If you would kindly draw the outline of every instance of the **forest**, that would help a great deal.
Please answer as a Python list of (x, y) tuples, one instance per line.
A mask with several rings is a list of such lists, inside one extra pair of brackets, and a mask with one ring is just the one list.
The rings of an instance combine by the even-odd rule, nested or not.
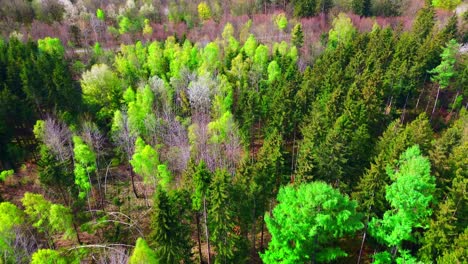
[(0, 264), (21, 263), (46, 264), (89, 263), (171, 264), (287, 263), (468, 263), (468, 3), (458, 0), (43, 0), (0, 0)]

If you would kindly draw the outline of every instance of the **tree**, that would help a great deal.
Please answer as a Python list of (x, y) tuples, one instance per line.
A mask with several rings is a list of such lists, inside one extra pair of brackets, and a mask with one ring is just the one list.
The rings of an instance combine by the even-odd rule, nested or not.
[(25, 222), (24, 214), (18, 207), (13, 204), (9, 202), (2, 202), (0, 205), (0, 260), (3, 263), (9, 263), (9, 261), (15, 262), (11, 258), (14, 254), (14, 243), (15, 237), (19, 234), (15, 231)]
[(461, 0), (432, 0), (432, 4), (434, 7), (441, 8), (449, 10), (452, 10), (456, 8), (461, 2)]
[(231, 175), (225, 170), (217, 170), (214, 174), (212, 181), (209, 188), (210, 206), (208, 213), (210, 217), (211, 234), (211, 238), (216, 249), (217, 254), (215, 259), (215, 263), (231, 263), (233, 260), (236, 254), (235, 250), (237, 237), (233, 231), (235, 226), (233, 204), (229, 202), (232, 194), (231, 179)]
[(292, 2), (294, 6), (294, 15), (297, 17), (307, 17), (314, 16), (316, 13), (317, 1), (315, 0), (294, 0)]
[(154, 251), (149, 247), (146, 241), (142, 238), (138, 238), (134, 249), (129, 259), (129, 264), (138, 264), (155, 263), (159, 263), (159, 262)]
[(304, 40), (304, 36), (301, 23), (299, 23), (295, 25), (291, 33), (291, 40), (292, 44), (296, 46), (297, 48), (301, 48), (303, 46)]
[(435, 111), (440, 91), (440, 89), (445, 89), (450, 84), (450, 80), (454, 77), (456, 73), (454, 67), (456, 60), (456, 55), (458, 51), (459, 45), (454, 38), (448, 42), (440, 55), (441, 59), (441, 63), (435, 68), (427, 73), (433, 74), (431, 80), (438, 83), (438, 88), (437, 93), (432, 112), (432, 115)]
[(122, 96), (122, 88), (120, 84), (121, 82), (113, 71), (105, 64), (94, 64), (90, 70), (83, 73), (81, 81), (81, 84), (83, 92), (83, 101), (90, 106), (92, 110), (96, 113), (98, 118), (103, 121), (108, 121), (112, 116), (114, 111), (120, 108), (120, 99)]
[(154, 196), (153, 209), (151, 217), (151, 241), (155, 249), (155, 255), (159, 262), (160, 263), (176, 264), (183, 260), (190, 259), (191, 253), (190, 236), (190, 232), (186, 225), (182, 221), (184, 212), (177, 209), (176, 205), (178, 201), (174, 200), (175, 195), (168, 194), (165, 190), (160, 187), (158, 187)]
[(211, 19), (211, 10), (207, 3), (203, 1), (201, 1), (197, 8), (199, 17), (201, 21), (202, 20), (203, 21)]
[[(408, 252), (404, 250), (402, 242), (414, 239), (414, 235), (413, 230), (417, 228), (427, 229), (428, 220), (432, 213), (430, 206), (433, 199), (433, 194), (435, 190), (435, 178), (430, 175), (430, 163), (428, 158), (422, 156), (418, 144), (407, 149), (400, 157), (398, 164), (397, 170), (388, 167), (387, 172), (394, 183), (386, 187), (386, 198), (393, 209), (386, 211), (382, 219), (373, 218), (369, 225), (369, 232), (381, 242), (393, 248), (394, 255), (400, 250), (400, 257), (397, 258), (397, 262), (408, 260), (413, 258)], [(377, 253), (376, 259), (389, 254), (387, 253)]]
[(345, 47), (350, 45), (356, 33), (356, 30), (353, 25), (350, 18), (344, 13), (339, 13), (338, 17), (334, 18), (332, 23), (334, 27), (329, 31), (329, 35), (327, 49), (336, 49), (340, 45), (344, 45)]
[(73, 140), (74, 146), (73, 150), (74, 154), (75, 166), (74, 172), (75, 176), (75, 183), (80, 189), (79, 197), (82, 199), (86, 197), (91, 189), (92, 185), (91, 179), (91, 175), (95, 173), (97, 169), (96, 162), (96, 158), (95, 154), (88, 145), (84, 143), (82, 139), (78, 136), (73, 136)]
[(356, 211), (357, 203), (344, 196), (330, 186), (322, 182), (315, 182), (296, 186), (287, 186), (280, 189), (277, 197), (278, 203), (272, 212), (272, 216), (265, 215), (266, 225), (272, 236), (268, 249), (261, 257), (265, 263), (297, 263), (318, 262), (329, 262), (339, 257), (348, 255), (341, 249), (334, 246), (336, 240), (347, 234), (352, 234), (363, 227), (360, 216)]
[(5, 171), (1, 171), (0, 174), (0, 181), (5, 181), (6, 179), (14, 174), (14, 170), (3, 170)]
[(31, 264), (65, 264), (69, 262), (58, 252), (58, 251), (50, 249), (40, 249), (37, 251), (32, 255)]
[(284, 31), (286, 28), (288, 24), (288, 21), (284, 13), (280, 13), (282, 14), (278, 14), (275, 18), (275, 22), (277, 26), (280, 31)]
[(99, 8), (96, 11), (96, 16), (99, 20), (104, 21), (105, 19), (105, 14), (103, 10)]
[(366, 16), (366, 17), (371, 15), (371, 1), (369, 0), (353, 0), (351, 3), (352, 8), (353, 12), (361, 16)]
[(423, 41), (431, 33), (435, 23), (435, 13), (434, 9), (432, 5), (426, 1), (426, 6), (420, 10), (419, 10), (413, 25), (413, 30), (412, 28), (413, 33), (419, 41)]
[(152, 147), (148, 145), (138, 136), (135, 143), (135, 149), (134, 153), (130, 162), (135, 172), (143, 177), (144, 182), (147, 184), (152, 183), (154, 187), (156, 187), (157, 181), (157, 177), (158, 165), (160, 164), (159, 159), (159, 155), (157, 151)]

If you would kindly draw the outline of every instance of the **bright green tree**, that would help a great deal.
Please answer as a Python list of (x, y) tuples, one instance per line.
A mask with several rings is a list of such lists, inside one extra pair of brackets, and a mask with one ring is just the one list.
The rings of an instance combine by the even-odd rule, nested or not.
[(138, 136), (135, 143), (135, 151), (130, 162), (135, 172), (143, 177), (144, 182), (147, 184), (152, 183), (156, 187), (158, 167), (160, 165), (158, 152), (152, 147), (148, 145)]
[(73, 136), (73, 140), (74, 146), (73, 150), (74, 154), (75, 166), (74, 172), (75, 176), (75, 183), (80, 189), (79, 197), (82, 199), (85, 198), (91, 189), (91, 175), (95, 173), (97, 169), (96, 159), (96, 155), (88, 145), (78, 136)]
[(15, 250), (12, 246), (14, 240), (17, 235), (14, 229), (21, 226), (25, 222), (24, 214), (18, 207), (13, 204), (9, 202), (2, 202), (0, 205), (0, 262), (4, 261), (4, 263), (14, 263), (14, 261), (9, 257), (14, 255), (13, 252)]
[(275, 18), (275, 21), (276, 25), (280, 31), (284, 31), (286, 28), (288, 24), (288, 21), (284, 13), (280, 13), (282, 14), (278, 14)]
[[(386, 198), (393, 209), (386, 211), (382, 219), (373, 218), (369, 225), (369, 232), (380, 241), (390, 247), (394, 247), (400, 254), (396, 261), (406, 261), (414, 259), (403, 247), (403, 241), (410, 241), (414, 239), (414, 230), (417, 228), (427, 229), (428, 220), (432, 213), (430, 205), (433, 200), (433, 194), (435, 190), (435, 178), (430, 175), (430, 163), (427, 157), (422, 156), (418, 145), (409, 148), (401, 155), (397, 166), (397, 170), (388, 167), (387, 172), (392, 180), (392, 184), (386, 188)], [(384, 256), (388, 256), (388, 253), (378, 253), (375, 259), (379, 259)]]
[(428, 72), (434, 76), (430, 79), (438, 83), (438, 88), (437, 93), (432, 112), (432, 115), (435, 111), (440, 91), (440, 89), (444, 89), (449, 86), (451, 80), (456, 74), (454, 67), (456, 60), (456, 55), (458, 51), (459, 45), (454, 38), (448, 42), (440, 55), (441, 59), (441, 63), (435, 68)]
[(32, 255), (31, 264), (65, 264), (69, 263), (66, 258), (61, 255), (58, 251), (50, 249), (40, 249), (37, 251)]
[(129, 264), (139, 264), (156, 263), (154, 264), (160, 263), (157, 258), (155, 253), (148, 245), (146, 241), (142, 238), (138, 238), (134, 249), (129, 259)]
[(96, 16), (99, 20), (104, 21), (105, 19), (105, 14), (103, 10), (99, 8), (96, 11)]
[(3, 170), (5, 171), (1, 171), (0, 174), (0, 181), (5, 181), (6, 179), (14, 174), (14, 170)]
[(452, 10), (456, 8), (461, 2), (461, 0), (432, 0), (432, 4), (434, 7), (441, 8), (449, 10)]
[(356, 30), (350, 18), (344, 13), (340, 13), (332, 22), (333, 28), (329, 32), (329, 36), (327, 48), (329, 49), (333, 49), (337, 48), (340, 44), (345, 46), (349, 46), (351, 44), (352, 40), (356, 34)]
[(347, 256), (346, 252), (336, 246), (335, 241), (347, 234), (351, 234), (363, 228), (360, 215), (356, 211), (357, 203), (344, 196), (337, 190), (322, 182), (314, 182), (297, 186), (288, 186), (281, 188), (277, 197), (278, 203), (272, 212), (272, 216), (266, 215), (265, 219), (267, 227), (272, 236), (268, 249), (261, 257), (264, 263), (297, 263), (318, 262), (329, 262), (339, 257)]

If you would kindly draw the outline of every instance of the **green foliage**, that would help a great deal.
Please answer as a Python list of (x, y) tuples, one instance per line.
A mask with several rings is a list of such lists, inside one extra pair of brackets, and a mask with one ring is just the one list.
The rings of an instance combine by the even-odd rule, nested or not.
[(147, 37), (151, 37), (151, 36), (153, 33), (153, 28), (152, 28), (148, 19), (146, 19), (144, 20), (143, 35)]
[(68, 262), (58, 251), (50, 249), (40, 249), (37, 251), (32, 255), (31, 264), (67, 264)]
[(192, 193), (192, 208), (197, 211), (201, 210), (203, 201), (211, 181), (211, 174), (203, 161), (201, 161), (195, 169), (192, 180), (194, 185), (194, 190)]
[(119, 21), (118, 26), (119, 24), (119, 33), (122, 34), (128, 33), (131, 32), (134, 27), (134, 26), (130, 18), (126, 16), (123, 16)]
[(25, 221), (23, 212), (13, 204), (9, 202), (2, 202), (0, 205), (0, 254), (2, 257), (0, 261), (2, 261), (4, 257), (2, 256), (12, 256), (14, 248), (12, 248), (13, 241), (17, 235), (14, 228), (20, 227)]
[(315, 0), (296, 0), (292, 1), (294, 5), (294, 15), (297, 17), (308, 17), (313, 16), (317, 13), (316, 9), (317, 5), (317, 1)]
[(231, 175), (225, 170), (217, 170), (214, 174), (213, 178), (210, 184), (208, 193), (210, 201), (210, 207), (208, 211), (210, 218), (211, 234), (211, 238), (216, 249), (217, 255), (214, 263), (225, 263), (232, 262), (236, 254), (237, 235), (233, 232), (235, 227), (234, 220), (235, 215), (234, 206), (230, 198), (232, 195)]
[(454, 38), (447, 43), (440, 56), (441, 58), (441, 63), (435, 68), (428, 72), (433, 75), (432, 80), (438, 83), (441, 89), (445, 88), (450, 85), (450, 80), (454, 77), (456, 73), (454, 70), (454, 66), (456, 61), (455, 57), (458, 51), (459, 45)]
[(280, 13), (275, 17), (275, 21), (276, 25), (280, 31), (284, 31), (286, 28), (288, 24), (288, 21), (284, 13)]
[(329, 32), (329, 36), (327, 48), (330, 49), (336, 49), (340, 45), (349, 46), (356, 33), (356, 30), (353, 25), (350, 18), (344, 13), (340, 13), (332, 22), (333, 28)]
[(432, 5), (435, 7), (444, 9), (451, 10), (455, 9), (461, 2), (461, 0), (432, 0)]
[(151, 228), (152, 230), (150, 236), (155, 249), (155, 255), (159, 262), (160, 263), (180, 263), (180, 261), (189, 259), (191, 254), (190, 235), (189, 230), (186, 225), (182, 222), (183, 219), (184, 209), (180, 210), (177, 204), (181, 201), (177, 201), (175, 194), (169, 194), (161, 188), (157, 188), (156, 192), (154, 196), (153, 209), (151, 217)]
[(99, 8), (96, 11), (96, 16), (99, 20), (104, 21), (105, 19), (105, 14), (103, 10)]
[(147, 136), (147, 131), (146, 124), (154, 117), (153, 112), (153, 107), (154, 95), (149, 86), (147, 84), (145, 87), (141, 87), (137, 90), (135, 98), (132, 102), (133, 97), (132, 92), (129, 91), (130, 87), (126, 92), (124, 98), (128, 103), (128, 117), (130, 128), (132, 133), (136, 135)]
[(60, 39), (56, 38), (46, 37), (46, 38), (38, 40), (38, 46), (39, 50), (48, 54), (52, 56), (59, 57), (63, 57), (65, 51)]
[(256, 39), (254, 35), (252, 34), (250, 34), (247, 40), (246, 40), (242, 49), (246, 54), (248, 57), (252, 58), (254, 55), (258, 44)]
[(0, 181), (5, 181), (6, 179), (14, 174), (14, 170), (3, 170), (5, 171), (1, 171), (0, 174)]
[(105, 64), (96, 64), (92, 66), (90, 70), (83, 73), (81, 81), (81, 85), (83, 93), (83, 101), (90, 106), (93, 111), (95, 111), (99, 119), (104, 120), (108, 120), (111, 118), (114, 111), (120, 108), (120, 99), (122, 95), (122, 91), (121, 82), (113, 71)]
[(428, 159), (422, 156), (418, 145), (416, 145), (407, 149), (400, 157), (398, 164), (398, 171), (387, 167), (387, 172), (392, 180), (392, 184), (386, 188), (386, 198), (393, 210), (386, 211), (382, 219), (373, 218), (369, 225), (369, 231), (380, 241), (391, 247), (396, 246), (401, 252), (399, 259), (406, 259), (402, 246), (402, 242), (414, 239), (414, 235), (413, 230), (417, 228), (427, 229), (428, 219), (432, 213), (430, 205), (433, 199), (433, 194), (435, 190), (435, 178), (430, 175), (430, 163)]
[(270, 62), (268, 66), (268, 81), (271, 83), (279, 79), (281, 75), (281, 69), (277, 62), (274, 60)]
[(90, 176), (95, 172), (97, 168), (96, 161), (96, 155), (92, 150), (81, 138), (77, 136), (73, 136), (74, 149), (73, 147), (75, 166), (74, 170), (75, 178), (75, 183), (80, 189), (79, 197), (82, 199), (86, 197), (88, 193), (91, 189), (91, 181)]
[(157, 169), (159, 177), (159, 184), (163, 190), (168, 191), (173, 178), (166, 164), (161, 164), (157, 166)]
[(339, 257), (348, 255), (341, 249), (336, 247), (334, 242), (346, 234), (351, 234), (364, 227), (356, 210), (357, 203), (344, 196), (327, 184), (320, 182), (307, 183), (296, 187), (288, 186), (281, 188), (277, 197), (278, 203), (272, 212), (272, 216), (265, 215), (265, 221), (272, 238), (267, 251), (260, 256), (265, 263), (304, 263), (309, 261), (316, 262), (329, 262)]
[(352, 0), (351, 5), (353, 12), (361, 16), (370, 16), (371, 14), (371, 0)]
[(211, 19), (212, 13), (211, 15), (211, 10), (207, 3), (203, 1), (201, 1), (197, 8), (198, 12), (199, 19), (203, 21)]
[(158, 165), (160, 165), (158, 152), (152, 147), (148, 145), (138, 136), (135, 143), (135, 151), (130, 162), (135, 172), (143, 177), (143, 179), (146, 184), (153, 183), (154, 186), (156, 186), (156, 174), (158, 170)]
[(149, 247), (146, 241), (142, 238), (138, 238), (134, 249), (129, 259), (129, 264), (134, 264), (159, 263), (159, 262), (154, 251)]
[(303, 24), (299, 23), (295, 25), (291, 33), (291, 43), (298, 48), (300, 48), (303, 46), (304, 42), (304, 34), (302, 29), (302, 25)]

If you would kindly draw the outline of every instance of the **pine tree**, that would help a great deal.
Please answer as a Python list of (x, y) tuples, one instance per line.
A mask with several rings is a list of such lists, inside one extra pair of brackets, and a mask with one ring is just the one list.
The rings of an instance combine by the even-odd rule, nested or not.
[(301, 23), (299, 23), (295, 25), (291, 33), (291, 43), (297, 47), (297, 48), (301, 48), (303, 46), (304, 40), (304, 34), (303, 32)]
[(217, 254), (215, 259), (215, 263), (231, 263), (236, 255), (237, 236), (234, 232), (235, 223), (233, 205), (229, 198), (232, 196), (231, 176), (226, 170), (217, 170), (214, 174), (212, 181), (209, 188), (210, 206), (208, 213), (210, 217), (211, 234), (211, 238), (216, 249)]

